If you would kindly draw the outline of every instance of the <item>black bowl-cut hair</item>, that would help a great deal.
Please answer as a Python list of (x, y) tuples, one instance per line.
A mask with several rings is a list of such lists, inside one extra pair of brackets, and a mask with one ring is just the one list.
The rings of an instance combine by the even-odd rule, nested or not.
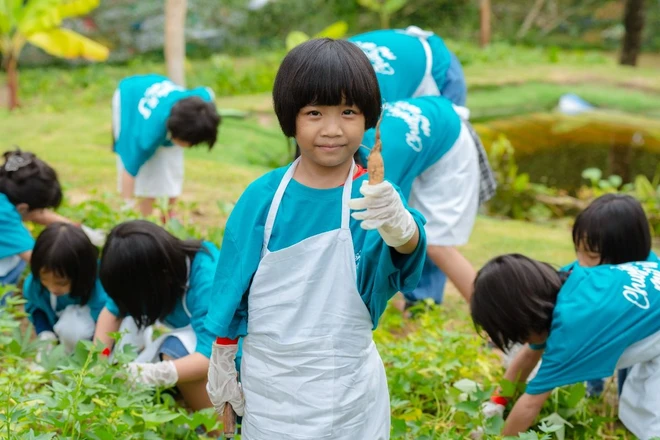
[(115, 302), (121, 316), (132, 316), (139, 327), (143, 328), (163, 319), (174, 310), (178, 302), (184, 295), (189, 274), (186, 259), (192, 263), (197, 253), (205, 249), (200, 240), (181, 240), (156, 224), (143, 220), (134, 220), (122, 223), (114, 227), (109, 234), (102, 252), (100, 267), (100, 280), (109, 297)]
[(87, 304), (95, 287), (98, 273), (98, 250), (90, 241), (81, 228), (67, 223), (56, 222), (51, 224), (41, 232), (35, 243), (30, 262), (32, 274), (35, 280), (39, 280), (42, 272), (51, 272), (60, 277), (69, 279), (71, 283), (69, 297), (81, 299), (81, 304)]
[(63, 197), (62, 191), (56, 171), (45, 162), (39, 159), (35, 154), (22, 151), (18, 148), (12, 151), (6, 151), (3, 155), (5, 162), (0, 168), (0, 190), (9, 200), (15, 206), (23, 203), (27, 204), (29, 210), (56, 208), (61, 204)]
[(651, 233), (647, 217), (639, 201), (629, 195), (621, 194), (605, 194), (595, 200), (577, 216), (573, 227), (572, 236), (576, 250), (581, 243), (589, 252), (599, 252), (601, 259), (599, 264), (620, 264), (638, 261), (646, 261), (651, 250)]
[(550, 330), (558, 293), (568, 275), (552, 268), (549, 264), (540, 262), (518, 254), (508, 254), (493, 258), (478, 272), (474, 285), (474, 290), (470, 303), (472, 320), (477, 330), (484, 330), (496, 346), (505, 352), (515, 343), (525, 343), (532, 334), (541, 334)]
[(381, 94), (374, 69), (365, 54), (355, 45), (347, 41), (322, 38), (308, 41), (292, 49), (284, 59), (278, 71), (273, 88), (274, 108), (284, 135), (294, 137), (296, 133), (296, 119), (300, 109), (308, 105), (327, 105), (331, 106), (344, 104), (357, 106), (365, 116), (365, 130), (375, 127), (381, 112)]
[(221, 118), (217, 111), (214, 103), (208, 102), (197, 96), (192, 96), (179, 101), (172, 107), (170, 115), (167, 121), (167, 129), (173, 138), (182, 140), (193, 146), (205, 143), (211, 150), (217, 139), (218, 128), (221, 122)]

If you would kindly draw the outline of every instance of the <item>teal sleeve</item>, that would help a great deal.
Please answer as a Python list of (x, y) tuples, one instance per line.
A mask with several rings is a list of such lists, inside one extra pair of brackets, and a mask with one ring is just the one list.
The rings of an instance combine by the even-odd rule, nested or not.
[(426, 256), (426, 237), (424, 229), (425, 219), (419, 212), (408, 207), (405, 199), (397, 188), (407, 209), (411, 212), (419, 231), (419, 242), (413, 253), (405, 255), (399, 253), (385, 244), (377, 231), (369, 231), (365, 240), (365, 246), (362, 251), (358, 268), (358, 289), (371, 314), (374, 330), (387, 306), (387, 302), (399, 291), (411, 291), (416, 287), (420, 279)]
[(109, 297), (107, 297), (107, 300), (105, 304), (105, 308), (112, 314), (116, 317), (120, 317), (119, 309), (118, 308), (115, 302)]
[(90, 299), (87, 304), (89, 306), (91, 315), (95, 322), (96, 322), (101, 311), (106, 305), (109, 299), (99, 279), (97, 278), (94, 290)]
[(211, 294), (213, 307), (209, 311), (206, 321), (206, 326), (215, 336), (234, 339), (247, 334), (247, 294), (252, 279), (258, 267), (261, 257), (265, 218), (275, 190), (264, 191), (263, 185), (258, 181), (248, 187), (237, 203), (228, 219), (217, 265)]
[(190, 289), (187, 298), (187, 305), (191, 315), (191, 324), (196, 336), (197, 342), (195, 351), (204, 355), (205, 357), (210, 358), (213, 343), (215, 338), (213, 333), (208, 330), (205, 322), (209, 310), (209, 306), (213, 303), (212, 294), (213, 283), (215, 267), (219, 250), (211, 243), (205, 241), (204, 245), (208, 253), (202, 250), (198, 254), (193, 265), (193, 272)]
[(32, 249), (34, 245), (34, 240), (30, 233), (23, 224), (20, 214), (16, 210), (13, 204), (11, 204), (4, 194), (0, 193), (0, 258), (3, 258), (19, 254)]
[(23, 285), (23, 295), (26, 300), (25, 306), (25, 310), (31, 322), (35, 325), (34, 317), (34, 313), (41, 310), (46, 316), (50, 325), (53, 326), (58, 320), (57, 316), (50, 303), (50, 295), (42, 285), (39, 280), (35, 280), (31, 272), (26, 278)]

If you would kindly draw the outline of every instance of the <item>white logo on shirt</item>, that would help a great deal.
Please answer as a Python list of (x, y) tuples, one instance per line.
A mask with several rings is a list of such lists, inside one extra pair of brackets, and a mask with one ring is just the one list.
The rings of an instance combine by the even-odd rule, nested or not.
[(355, 255), (355, 261), (356, 267), (360, 265), (359, 264), (361, 257), (361, 251), (358, 251)]
[(376, 73), (387, 75), (395, 75), (395, 69), (385, 60), (392, 61), (397, 59), (388, 47), (382, 46), (378, 46), (372, 42), (365, 42), (355, 41), (354, 43), (364, 52), (370, 61)]
[(658, 271), (658, 264), (653, 262), (642, 262), (644, 263), (626, 264), (615, 266), (613, 268), (624, 271), (630, 276), (631, 280), (630, 285), (625, 285), (622, 292), (624, 297), (633, 304), (644, 310), (648, 309), (650, 305), (646, 288), (648, 279), (656, 290), (660, 290), (660, 271)]
[(402, 119), (408, 125), (409, 130), (406, 136), (406, 142), (415, 152), (420, 152), (423, 147), (421, 134), (428, 138), (431, 136), (431, 128), (429, 119), (422, 114), (421, 108), (404, 101), (400, 101), (392, 104), (388, 103), (384, 104), (383, 109), (390, 115)]
[(183, 88), (170, 81), (166, 80), (161, 82), (153, 84), (145, 91), (144, 95), (140, 100), (138, 104), (138, 110), (145, 120), (151, 116), (153, 108), (154, 110), (159, 102), (160, 98), (167, 96), (173, 91), (181, 91), (186, 90)]

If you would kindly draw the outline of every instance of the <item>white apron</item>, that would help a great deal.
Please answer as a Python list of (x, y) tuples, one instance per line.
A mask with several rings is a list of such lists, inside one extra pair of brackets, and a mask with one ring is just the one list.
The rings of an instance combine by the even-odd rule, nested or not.
[(95, 322), (92, 317), (90, 308), (86, 305), (79, 305), (73, 304), (60, 311), (56, 311), (57, 303), (57, 296), (50, 292), (50, 303), (51, 307), (58, 319), (53, 327), (53, 331), (58, 337), (61, 344), (65, 346), (67, 352), (73, 352), (78, 341), (83, 340), (90, 340), (93, 338), (95, 329)]
[(349, 223), (353, 168), (347, 178), (343, 190), (341, 228), (313, 236), (279, 251), (269, 252), (267, 248), (282, 196), (298, 164), (299, 158), (289, 169), (281, 181), (270, 207), (265, 227), (261, 262), (252, 282), (248, 297), (248, 333), (244, 340), (241, 377), (245, 400), (245, 413), (242, 423), (242, 438), (246, 440), (313, 439), (353, 440), (358, 439), (378, 440), (389, 439), (390, 425), (389, 393), (383, 364), (372, 338), (372, 319), (356, 287), (356, 264)]
[(617, 367), (622, 368), (631, 367), (625, 381), (619, 401), (619, 418), (630, 431), (642, 440), (647, 440), (654, 437), (660, 436), (660, 331), (644, 339), (629, 347), (620, 358)]
[(405, 31), (406, 34), (417, 37), (422, 45), (426, 56), (426, 64), (424, 76), (416, 91), (413, 93), (412, 98), (423, 96), (442, 96), (441, 91), (432, 73), (433, 63), (433, 56), (431, 48), (427, 40), (429, 37), (434, 35), (434, 33), (429, 31), (425, 31), (415, 26), (409, 26)]

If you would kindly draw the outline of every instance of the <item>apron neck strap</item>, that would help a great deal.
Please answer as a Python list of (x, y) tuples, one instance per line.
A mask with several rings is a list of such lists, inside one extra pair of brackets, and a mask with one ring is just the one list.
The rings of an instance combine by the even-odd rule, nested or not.
[(187, 270), (186, 283), (183, 294), (182, 299), (182, 306), (184, 311), (189, 319), (192, 316), (187, 306), (187, 294), (190, 286), (191, 268), (191, 263), (190, 258), (186, 255), (186, 266)]
[[(276, 216), (285, 190), (293, 176), (297, 167), (301, 159), (299, 156), (291, 165), (283, 177), (276, 191), (270, 206), (264, 228), (264, 233), (263, 248), (266, 249), (269, 243)], [(352, 164), (349, 172), (343, 187), (342, 200), (342, 209), (341, 228), (346, 230), (349, 226), (350, 216), (350, 209), (348, 205), (352, 192), (353, 177), (355, 172), (355, 163), (353, 159)]]

